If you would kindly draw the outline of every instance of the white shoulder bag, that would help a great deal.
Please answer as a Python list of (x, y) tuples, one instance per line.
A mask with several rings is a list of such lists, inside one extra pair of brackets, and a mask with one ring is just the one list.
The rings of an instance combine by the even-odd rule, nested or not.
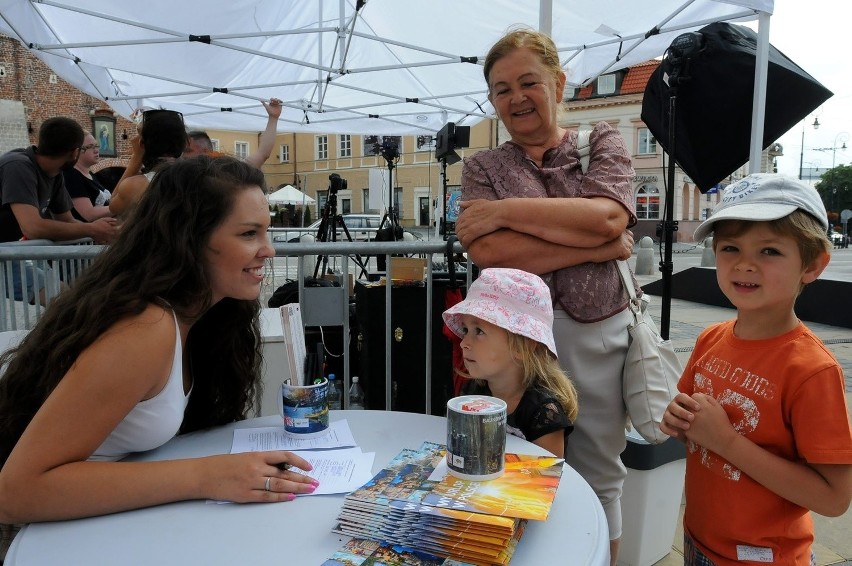
[[(623, 397), (631, 423), (645, 440), (652, 444), (659, 444), (669, 438), (658, 428), (668, 405), (677, 393), (677, 384), (683, 369), (675, 353), (671, 341), (661, 337), (651, 317), (644, 314), (650, 299), (645, 295), (640, 298), (636, 296), (629, 266), (625, 261), (617, 260), (617, 264), (623, 287), (629, 298), (628, 307), (634, 317), (627, 329), (630, 339), (622, 377)], [(589, 130), (581, 130), (578, 134), (577, 149), (579, 153), (583, 173), (587, 171), (590, 155)]]

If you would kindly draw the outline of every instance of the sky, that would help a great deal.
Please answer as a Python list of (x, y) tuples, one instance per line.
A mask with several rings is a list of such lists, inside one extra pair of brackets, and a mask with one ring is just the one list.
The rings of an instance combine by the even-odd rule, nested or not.
[[(782, 144), (784, 155), (777, 159), (779, 173), (798, 176), (801, 159), (806, 167), (831, 168), (833, 158), (836, 165), (852, 163), (852, 41), (849, 37), (849, 24), (852, 13), (852, 4), (846, 0), (775, 0), (774, 12), (770, 20), (770, 43), (827, 88), (835, 94), (778, 140)], [(816, 117), (821, 126), (815, 130), (812, 125)], [(801, 152), (803, 125), (804, 129), (804, 156)], [(848, 147), (844, 152), (840, 147), (845, 140)], [(829, 148), (828, 151), (816, 151), (815, 148)]]

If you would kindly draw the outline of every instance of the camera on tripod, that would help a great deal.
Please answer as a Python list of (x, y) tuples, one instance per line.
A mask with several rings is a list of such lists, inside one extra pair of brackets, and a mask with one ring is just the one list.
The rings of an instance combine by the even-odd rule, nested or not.
[(381, 143), (382, 144), (376, 143), (374, 147), (374, 152), (383, 156), (386, 161), (392, 162), (400, 157), (399, 147), (395, 139), (391, 137), (384, 137)]
[(332, 194), (336, 193), (340, 190), (347, 190), (347, 183), (346, 179), (343, 179), (340, 175), (336, 173), (332, 173), (329, 177), (330, 184), (329, 185), (329, 190)]

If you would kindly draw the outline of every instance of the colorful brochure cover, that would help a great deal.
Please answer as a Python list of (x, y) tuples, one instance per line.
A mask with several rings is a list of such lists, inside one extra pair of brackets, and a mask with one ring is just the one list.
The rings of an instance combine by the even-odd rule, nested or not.
[(484, 514), (538, 520), (546, 520), (557, 491), (563, 468), (563, 459), (513, 454), (507, 454), (504, 474), (496, 479), (485, 481), (464, 480), (449, 474), (426, 495), (422, 499), (422, 504), (443, 508), (471, 511)]
[[(562, 473), (562, 459), (512, 454), (507, 454), (504, 476), (495, 480), (476, 482), (461, 480), (450, 475), (442, 478), (440, 470), (430, 479), (436, 467), (443, 465), (444, 446), (425, 442), (418, 450), (405, 449), (367, 483), (346, 497), (333, 532), (353, 537), (353, 541), (327, 561), (326, 565), (349, 564), (433, 564), (445, 566), (466, 564), (487, 566), (508, 564), (528, 519), (545, 520), (548, 514)], [(436, 561), (428, 561), (431, 555)]]

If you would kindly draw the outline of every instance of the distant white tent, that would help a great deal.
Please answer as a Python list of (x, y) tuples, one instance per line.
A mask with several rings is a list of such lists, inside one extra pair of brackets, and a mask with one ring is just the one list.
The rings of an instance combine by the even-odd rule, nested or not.
[(270, 204), (274, 204), (283, 205), (287, 204), (298, 205), (313, 205), (316, 201), (311, 197), (290, 185), (286, 185), (267, 196)]

